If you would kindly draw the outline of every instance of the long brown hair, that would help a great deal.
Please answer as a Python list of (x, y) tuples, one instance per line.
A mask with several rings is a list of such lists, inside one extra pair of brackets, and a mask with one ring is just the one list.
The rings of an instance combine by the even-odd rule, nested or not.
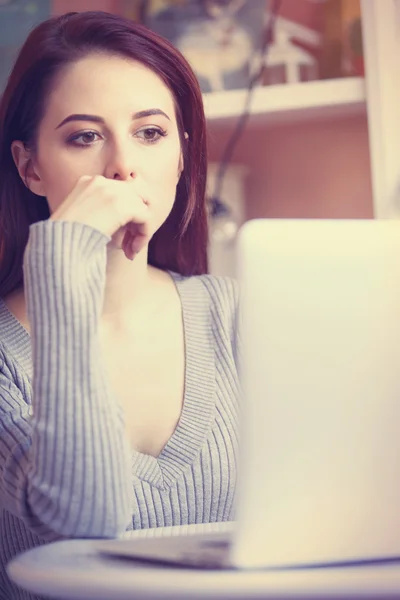
[[(19, 286), (23, 280), (22, 265), (30, 224), (50, 217), (46, 199), (32, 193), (21, 180), (11, 154), (11, 145), (14, 140), (20, 140), (34, 149), (39, 124), (45, 111), (45, 101), (55, 77), (63, 67), (93, 52), (100, 51), (132, 58), (153, 70), (166, 84), (174, 96), (184, 161), (184, 171), (178, 184), (175, 202), (169, 217), (152, 238), (149, 247), (149, 263), (163, 269), (167, 269), (186, 275), (201, 274), (207, 272), (207, 215), (205, 199), (207, 161), (205, 120), (201, 92), (196, 78), (190, 66), (178, 50), (166, 40), (143, 26), (111, 13), (93, 11), (78, 13), (70, 13), (49, 19), (36, 27), (29, 35), (19, 54), (0, 102), (0, 297), (5, 296)], [(189, 139), (185, 141), (184, 132), (189, 133)]]

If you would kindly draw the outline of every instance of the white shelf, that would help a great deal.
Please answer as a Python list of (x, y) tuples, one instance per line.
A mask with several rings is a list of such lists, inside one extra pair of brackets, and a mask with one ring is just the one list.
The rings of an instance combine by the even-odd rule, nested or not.
[[(274, 122), (289, 119), (304, 120), (320, 116), (326, 117), (333, 116), (346, 116), (366, 112), (366, 95), (364, 78), (358, 77), (347, 78), (309, 82), (294, 84), (259, 87), (254, 89), (250, 113), (254, 115), (260, 115), (263, 119)], [(232, 90), (203, 95), (206, 114), (209, 121), (214, 121), (232, 118), (240, 116), (244, 108), (247, 90)]]

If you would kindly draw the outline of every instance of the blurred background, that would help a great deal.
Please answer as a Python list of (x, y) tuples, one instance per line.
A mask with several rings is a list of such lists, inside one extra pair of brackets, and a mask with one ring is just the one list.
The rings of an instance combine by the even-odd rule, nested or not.
[[(33, 26), (49, 16), (72, 11), (103, 10), (120, 14), (141, 22), (170, 39), (187, 57), (198, 76), (204, 94), (209, 136), (209, 167), (208, 189), (211, 231), (210, 240), (210, 271), (217, 274), (235, 275), (234, 244), (237, 229), (247, 219), (260, 217), (281, 218), (372, 218), (374, 214), (365, 76), (364, 41), (360, 0), (213, 0), (0, 0), (0, 89), (4, 87), (12, 63), (20, 46)], [(389, 0), (368, 0), (381, 5)]]

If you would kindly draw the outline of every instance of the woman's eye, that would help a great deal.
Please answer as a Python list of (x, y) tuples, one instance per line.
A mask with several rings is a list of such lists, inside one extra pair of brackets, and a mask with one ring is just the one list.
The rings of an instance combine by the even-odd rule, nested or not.
[(73, 136), (69, 138), (69, 142), (73, 143), (74, 145), (85, 146), (90, 145), (94, 142), (96, 141), (99, 136), (96, 132), (91, 131), (87, 131)]
[(162, 137), (166, 137), (167, 133), (166, 131), (158, 128), (150, 127), (152, 128), (146, 128), (141, 130), (136, 133), (136, 136), (143, 140), (145, 142), (150, 144), (155, 143)]

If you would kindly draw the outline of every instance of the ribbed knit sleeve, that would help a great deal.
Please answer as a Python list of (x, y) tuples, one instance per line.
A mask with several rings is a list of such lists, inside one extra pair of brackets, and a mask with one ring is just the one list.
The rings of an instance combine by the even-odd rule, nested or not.
[(42, 539), (49, 540), (61, 537), (113, 537), (122, 534), (132, 519), (131, 457), (119, 406), (110, 392), (99, 355), (98, 325), (103, 300), (105, 281), (107, 236), (82, 224), (58, 221), (44, 221), (32, 225), (24, 262), (25, 291), (31, 332), (33, 369), (32, 405), (27, 405), (20, 391), (0, 368), (0, 506), (24, 521), (28, 528)]

